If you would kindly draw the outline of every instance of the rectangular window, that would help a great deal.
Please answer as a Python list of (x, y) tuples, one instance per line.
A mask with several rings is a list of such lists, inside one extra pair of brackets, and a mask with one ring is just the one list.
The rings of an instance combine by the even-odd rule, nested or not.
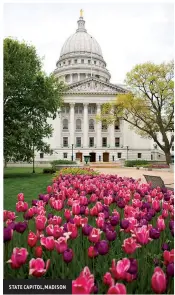
[(115, 147), (119, 147), (120, 145), (120, 138), (115, 138)]
[(40, 159), (43, 159), (44, 157), (44, 153), (40, 153)]
[(103, 137), (102, 140), (102, 147), (107, 147), (107, 137)]
[(118, 158), (121, 158), (121, 155), (123, 154), (119, 153), (117, 155)]
[(104, 122), (102, 122), (102, 131), (107, 131), (108, 128), (106, 123)]
[(69, 65), (71, 64), (71, 60), (68, 61)]
[(94, 61), (95, 66), (96, 65), (96, 61)]
[(116, 160), (115, 159), (114, 154), (112, 157), (112, 161)]
[(138, 153), (138, 158), (142, 158), (142, 154), (140, 153)]
[(88, 64), (92, 63), (91, 62), (91, 60), (88, 60)]
[(75, 58), (74, 63), (77, 64), (77, 59), (76, 60)]
[(174, 144), (172, 147), (172, 151), (174, 151)]
[(84, 59), (81, 59), (81, 63), (84, 64)]
[(66, 159), (67, 159), (68, 154), (67, 153), (63, 153), (63, 158)]
[(76, 137), (76, 147), (81, 147), (81, 137)]
[(63, 137), (63, 147), (68, 147), (68, 137)]
[(116, 132), (117, 131), (120, 129), (119, 125), (119, 121), (116, 121), (114, 127)]
[(90, 147), (94, 147), (94, 137), (90, 137), (89, 140), (89, 145)]

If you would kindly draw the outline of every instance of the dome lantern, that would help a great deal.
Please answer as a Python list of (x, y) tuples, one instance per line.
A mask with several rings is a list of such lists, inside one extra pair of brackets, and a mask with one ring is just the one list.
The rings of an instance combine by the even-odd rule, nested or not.
[(85, 22), (83, 18), (83, 11), (81, 8), (80, 12), (80, 16), (78, 22), (77, 20), (78, 26), (78, 30), (77, 28), (76, 32), (87, 32), (87, 30), (85, 28)]

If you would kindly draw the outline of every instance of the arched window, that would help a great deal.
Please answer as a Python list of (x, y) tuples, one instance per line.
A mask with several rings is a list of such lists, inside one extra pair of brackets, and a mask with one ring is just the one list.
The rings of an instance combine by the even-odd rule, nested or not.
[(89, 130), (94, 130), (94, 121), (95, 120), (91, 119), (89, 121)]
[(63, 122), (63, 130), (68, 130), (68, 119), (64, 119)]
[(81, 121), (82, 120), (78, 119), (76, 121), (76, 130), (81, 130)]

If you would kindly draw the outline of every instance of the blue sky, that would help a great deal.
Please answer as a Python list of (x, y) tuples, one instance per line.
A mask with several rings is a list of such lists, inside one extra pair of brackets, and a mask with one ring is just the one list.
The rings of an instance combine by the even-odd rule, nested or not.
[(111, 82), (116, 83), (123, 83), (126, 73), (131, 70), (135, 64), (150, 61), (157, 63), (168, 61), (174, 57), (174, 22), (174, 11), (173, 4), (169, 3), (157, 3), (153, 4), (149, 3), (107, 3), (49, 3), (5, 3), (3, 16), (4, 26), (4, 37), (10, 36), (18, 39), (27, 41), (36, 46), (39, 55), (44, 57), (43, 65), (46, 72), (51, 73), (55, 68), (62, 46), (68, 37), (76, 31), (80, 8), (84, 10), (84, 16), (87, 31), (97, 40), (101, 47), (104, 59), (107, 63), (107, 67), (111, 74)]

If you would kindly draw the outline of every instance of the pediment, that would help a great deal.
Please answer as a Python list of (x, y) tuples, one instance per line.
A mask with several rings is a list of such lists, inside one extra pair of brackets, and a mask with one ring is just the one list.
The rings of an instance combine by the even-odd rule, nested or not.
[(91, 78), (89, 78), (72, 84), (68, 86), (68, 89), (66, 93), (70, 93), (75, 94), (79, 93), (80, 94), (103, 94), (112, 94), (125, 93), (127, 92), (126, 89), (125, 89), (121, 87), (110, 83), (104, 82), (99, 79)]

